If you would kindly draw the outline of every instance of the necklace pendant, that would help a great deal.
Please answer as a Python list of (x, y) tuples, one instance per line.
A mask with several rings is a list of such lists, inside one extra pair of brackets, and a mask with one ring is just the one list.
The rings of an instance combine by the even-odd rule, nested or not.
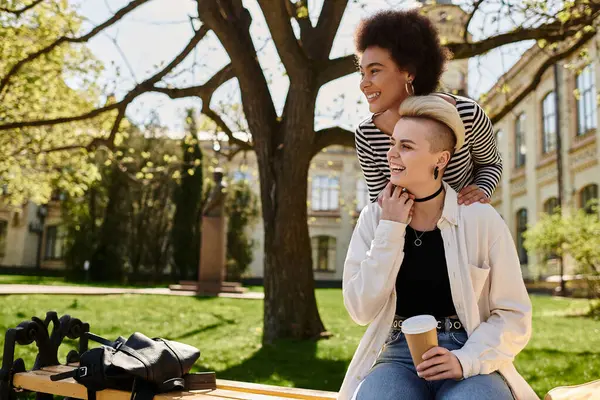
[(414, 245), (418, 247), (420, 247), (422, 244), (422, 240), (418, 238), (414, 241)]

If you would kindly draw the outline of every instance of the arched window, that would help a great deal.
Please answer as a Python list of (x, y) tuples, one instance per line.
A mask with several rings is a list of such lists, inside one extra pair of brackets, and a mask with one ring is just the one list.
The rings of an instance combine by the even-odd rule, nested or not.
[(545, 201), (543, 205), (543, 209), (545, 213), (551, 215), (557, 212), (558, 203), (558, 199), (555, 197), (551, 197)]
[(597, 127), (596, 94), (593, 64), (588, 64), (577, 77), (577, 93), (578, 91), (577, 107), (578, 135), (582, 135)]
[(521, 113), (517, 118), (515, 122), (515, 167), (519, 168), (525, 165), (526, 161), (526, 155), (525, 132), (525, 113)]
[(528, 264), (528, 256), (527, 252), (524, 247), (524, 234), (527, 230), (527, 221), (528, 219), (527, 210), (523, 208), (518, 210), (516, 214), (516, 241), (518, 254), (521, 264)]
[(315, 271), (326, 272), (335, 272), (336, 256), (336, 238), (331, 236), (320, 235), (312, 237), (313, 264), (313, 268)]
[(556, 150), (556, 122), (557, 124), (556, 115), (555, 92), (553, 91), (545, 96), (542, 102), (542, 149), (543, 153), (548, 153)]
[(594, 203), (592, 201), (598, 199), (598, 185), (594, 184), (590, 184), (581, 189), (580, 193), (579, 198), (580, 207), (584, 209), (588, 213), (593, 213), (593, 207)]

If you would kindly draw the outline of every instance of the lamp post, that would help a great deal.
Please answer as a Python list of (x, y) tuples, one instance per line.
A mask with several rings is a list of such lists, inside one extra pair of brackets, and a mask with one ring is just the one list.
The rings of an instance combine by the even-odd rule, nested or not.
[[(557, 201), (560, 212), (562, 215), (563, 197), (563, 171), (562, 148), (562, 142), (560, 126), (561, 117), (560, 106), (560, 82), (558, 61), (553, 65), (555, 92), (556, 127), (556, 139), (557, 181), (558, 190)], [(566, 290), (564, 278), (564, 262), (563, 255), (560, 253), (558, 260), (559, 264), (560, 282), (560, 295), (566, 295)]]
[(36, 216), (37, 214), (38, 221), (30, 223), (29, 227), (29, 231), (38, 235), (38, 242), (36, 260), (36, 268), (41, 270), (41, 258), (43, 239), (45, 219), (46, 219), (48, 212), (47, 205), (43, 204), (38, 206)]

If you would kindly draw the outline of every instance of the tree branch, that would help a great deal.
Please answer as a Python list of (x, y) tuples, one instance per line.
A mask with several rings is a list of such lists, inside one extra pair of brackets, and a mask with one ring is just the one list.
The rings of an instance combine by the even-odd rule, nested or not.
[(45, 54), (49, 53), (54, 49), (64, 43), (81, 43), (86, 42), (106, 28), (117, 22), (130, 12), (136, 8), (151, 0), (134, 0), (118, 11), (110, 18), (103, 23), (99, 25), (83, 36), (73, 38), (64, 36), (61, 37), (49, 45), (33, 53), (22, 59), (12, 66), (4, 77), (0, 81), (0, 94), (5, 90), (11, 78), (26, 64), (36, 59)]
[[(234, 74), (238, 80), (241, 92), (244, 111), (250, 127), (250, 131), (254, 133), (254, 139), (261, 138), (261, 132), (270, 132), (276, 123), (277, 115), (264, 73), (256, 57), (256, 50), (249, 32), (251, 17), (250, 13), (243, 6), (241, 0), (222, 0), (218, 2), (201, 0), (196, 0), (199, 17), (216, 35), (231, 59), (231, 64)], [(262, 139), (269, 140), (265, 135)]]
[(290, 78), (297, 77), (301, 77), (307, 68), (308, 64), (308, 60), (296, 38), (293, 31), (286, 8), (286, 4), (287, 0), (258, 0), (259, 4), (261, 8), (273, 39), (280, 58)]
[[(286, 9), (290, 18), (292, 18), (296, 20), (300, 28), (300, 40), (304, 48), (306, 49), (306, 45), (310, 39), (309, 38), (314, 28), (312, 27), (309, 15), (310, 11), (309, 6), (306, 0), (302, 0), (293, 4), (291, 0), (286, 0)], [(306, 7), (307, 13), (306, 17), (298, 17), (298, 6), (300, 5)]]
[(85, 120), (90, 119), (109, 111), (125, 107), (141, 94), (155, 89), (154, 85), (164, 77), (185, 59), (208, 32), (207, 26), (202, 26), (195, 34), (183, 50), (168, 65), (151, 77), (136, 86), (119, 102), (95, 109), (86, 113), (70, 117), (64, 117), (47, 120), (41, 120), (14, 122), (0, 125), (0, 131), (30, 127), (34, 127), (54, 125)]
[(340, 127), (333, 127), (329, 128), (326, 128), (316, 132), (313, 146), (312, 155), (313, 157), (325, 148), (332, 145), (340, 145), (354, 148), (355, 146), (354, 132), (349, 131)]
[(106, 146), (112, 149), (114, 145), (114, 141), (119, 129), (121, 123), (125, 115), (128, 104), (129, 103), (127, 103), (119, 107), (117, 116), (114, 122), (110, 133), (108, 138), (106, 138)]
[(233, 71), (231, 64), (228, 64), (219, 71), (204, 84), (186, 88), (165, 88), (155, 87), (153, 90), (167, 95), (173, 99), (195, 96), (202, 99), (202, 113), (214, 121), (219, 127), (228, 137), (230, 142), (236, 144), (241, 148), (245, 150), (251, 150), (252, 146), (248, 143), (234, 137), (233, 132), (216, 112), (210, 108), (210, 103), (215, 90), (219, 88), (225, 82), (235, 77)]
[(0, 11), (12, 14), (16, 16), (18, 18), (22, 14), (36, 6), (44, 1), (45, 0), (35, 0), (30, 4), (22, 7), (22, 8), (14, 10), (6, 8), (7, 7), (0, 7)]
[(471, 43), (450, 43), (447, 47), (451, 50), (454, 55), (454, 59), (464, 59), (483, 54), (493, 49), (508, 44), (528, 40), (537, 40), (544, 39), (550, 42), (559, 42), (575, 36), (578, 32), (582, 31), (584, 26), (590, 25), (600, 15), (600, 3), (590, 2), (592, 12), (590, 16), (585, 15), (577, 18), (573, 18), (564, 24), (557, 21), (536, 27), (528, 28), (518, 28), (513, 31), (493, 36), (477, 42)]
[(480, 6), (485, 0), (477, 0), (474, 5), (473, 9), (470, 13), (466, 22), (465, 21), (463, 37), (463, 42), (467, 43), (468, 41), (468, 29), (474, 15), (477, 11)]
[(169, 88), (155, 87), (151, 90), (168, 95), (170, 98), (175, 99), (193, 96), (200, 97), (204, 102), (209, 103), (215, 90), (221, 86), (222, 84), (235, 77), (231, 64), (229, 64), (213, 75), (205, 84), (184, 88)]
[(319, 60), (327, 60), (331, 51), (333, 43), (345, 10), (347, 6), (348, 0), (336, 0), (334, 1), (325, 1), (316, 26), (310, 36), (310, 42), (308, 45), (311, 49), (311, 55)]
[(252, 150), (253, 146), (249, 143), (241, 140), (234, 137), (233, 133), (231, 130), (222, 119), (215, 111), (211, 109), (207, 103), (203, 102), (203, 104), (201, 112), (214, 121), (221, 130), (227, 135), (230, 142), (236, 144), (240, 149), (247, 150)]
[(504, 106), (499, 111), (489, 110), (488, 115), (492, 123), (495, 124), (503, 118), (510, 112), (533, 91), (534, 91), (541, 81), (543, 74), (552, 66), (559, 61), (570, 56), (578, 50), (584, 44), (595, 36), (596, 32), (589, 32), (584, 34), (576, 43), (570, 46), (565, 50), (550, 57), (541, 65), (529, 85), (524, 89), (515, 97), (509, 101), (504, 102)]
[(355, 55), (348, 55), (334, 59), (326, 61), (320, 69), (319, 67), (318, 84), (319, 86), (352, 73), (357, 72), (357, 61)]

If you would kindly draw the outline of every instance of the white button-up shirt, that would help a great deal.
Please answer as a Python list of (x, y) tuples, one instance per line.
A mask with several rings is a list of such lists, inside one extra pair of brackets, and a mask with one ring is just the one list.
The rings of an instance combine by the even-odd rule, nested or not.
[[(504, 376), (517, 400), (539, 399), (534, 392), (513, 366), (514, 357), (526, 346), (531, 334), (531, 303), (523, 280), (518, 257), (512, 237), (504, 221), (490, 204), (457, 205), (457, 193), (444, 182), (446, 194), (442, 215), (437, 224), (442, 234), (452, 296), (457, 314), (469, 337), (462, 349), (452, 351), (460, 361), (465, 378), (480, 374), (488, 374), (498, 371)], [(393, 321), (396, 305), (396, 278), (402, 263), (406, 224), (381, 219), (381, 207), (375, 202), (363, 208), (352, 237), (344, 267), (343, 282), (344, 303), (352, 319), (360, 325), (369, 325), (351, 362), (339, 393), (339, 399), (346, 400), (351, 398), (374, 363), (386, 339)]]

